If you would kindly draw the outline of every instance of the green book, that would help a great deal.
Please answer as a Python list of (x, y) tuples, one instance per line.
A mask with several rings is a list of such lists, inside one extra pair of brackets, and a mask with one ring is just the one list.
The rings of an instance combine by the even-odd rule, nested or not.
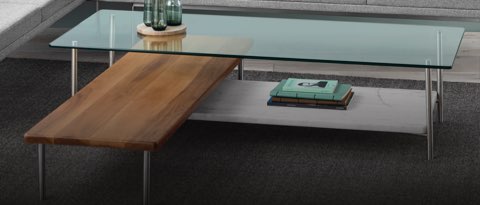
[(338, 80), (322, 80), (308, 79), (288, 78), (282, 89), (284, 91), (294, 92), (315, 93), (334, 93), (338, 83)]
[(349, 84), (338, 84), (337, 87), (333, 93), (321, 93), (301, 92), (297, 92), (283, 91), (283, 87), (287, 81), (288, 80), (283, 80), (270, 92), (270, 96), (275, 97), (299, 98), (307, 99), (326, 100), (339, 101), (345, 98), (351, 90), (351, 85)]

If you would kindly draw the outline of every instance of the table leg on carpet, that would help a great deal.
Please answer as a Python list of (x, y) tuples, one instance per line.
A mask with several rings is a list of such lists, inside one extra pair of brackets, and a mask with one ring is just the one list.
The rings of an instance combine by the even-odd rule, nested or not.
[(238, 80), (243, 80), (244, 78), (244, 68), (243, 59), (241, 59), (239, 64), (238, 67)]
[(39, 194), (40, 200), (44, 200), (45, 198), (45, 155), (45, 148), (44, 144), (38, 144), (38, 164), (39, 182)]
[[(78, 71), (78, 49), (75, 48), (72, 48), (71, 59), (71, 94), (73, 97), (76, 93), (78, 89), (78, 83), (77, 79)], [(77, 41), (73, 41), (72, 44), (73, 47), (76, 47), (77, 45)]]
[(143, 205), (146, 205), (150, 204), (150, 157), (151, 153), (148, 151), (144, 151), (144, 158), (143, 177)]
[(432, 97), (431, 99), (432, 93), (432, 85), (431, 74), (431, 70), (432, 69), (428, 68), (425, 71), (425, 75), (426, 89), (425, 87), (426, 95), (426, 110), (427, 130), (427, 159), (429, 160), (433, 159), (433, 118), (431, 106), (432, 106)]

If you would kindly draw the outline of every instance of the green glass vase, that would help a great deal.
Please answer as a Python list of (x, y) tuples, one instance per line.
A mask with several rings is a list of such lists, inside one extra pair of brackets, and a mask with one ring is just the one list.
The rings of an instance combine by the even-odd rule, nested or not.
[(144, 0), (144, 13), (143, 20), (145, 25), (149, 27), (152, 25), (153, 9), (153, 7), (152, 0)]
[(157, 31), (162, 31), (166, 29), (167, 27), (167, 21), (166, 2), (168, 0), (152, 0), (153, 2), (153, 11), (152, 28)]
[(182, 23), (182, 5), (180, 0), (167, 0), (167, 24), (173, 26), (181, 25)]

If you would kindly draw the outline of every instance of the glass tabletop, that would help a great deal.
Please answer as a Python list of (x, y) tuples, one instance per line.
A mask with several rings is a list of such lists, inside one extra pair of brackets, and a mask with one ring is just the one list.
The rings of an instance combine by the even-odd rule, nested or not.
[(464, 28), (441, 26), (357, 22), (294, 18), (203, 14), (183, 14), (183, 22), (187, 27), (187, 34), (164, 37), (155, 36), (144, 36), (137, 33), (136, 27), (143, 22), (143, 12), (108, 10), (100, 10), (49, 44), (53, 47), (155, 53), (208, 56), (297, 61), (356, 64), (448, 69), (452, 67), (464, 33)]

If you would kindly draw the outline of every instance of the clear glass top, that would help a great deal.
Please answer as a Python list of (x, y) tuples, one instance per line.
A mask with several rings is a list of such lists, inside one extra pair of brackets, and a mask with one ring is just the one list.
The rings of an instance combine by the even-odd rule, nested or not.
[(187, 34), (164, 37), (154, 36), (144, 36), (137, 33), (136, 28), (143, 20), (143, 12), (107, 10), (100, 10), (49, 44), (53, 47), (157, 53), (262, 59), (318, 62), (397, 66), (403, 67), (436, 68), (448, 69), (452, 67), (464, 33), (464, 28), (439, 26), (397, 24), (326, 20), (307, 18), (299, 18), (201, 14), (183, 14), (183, 22), (187, 27)]

